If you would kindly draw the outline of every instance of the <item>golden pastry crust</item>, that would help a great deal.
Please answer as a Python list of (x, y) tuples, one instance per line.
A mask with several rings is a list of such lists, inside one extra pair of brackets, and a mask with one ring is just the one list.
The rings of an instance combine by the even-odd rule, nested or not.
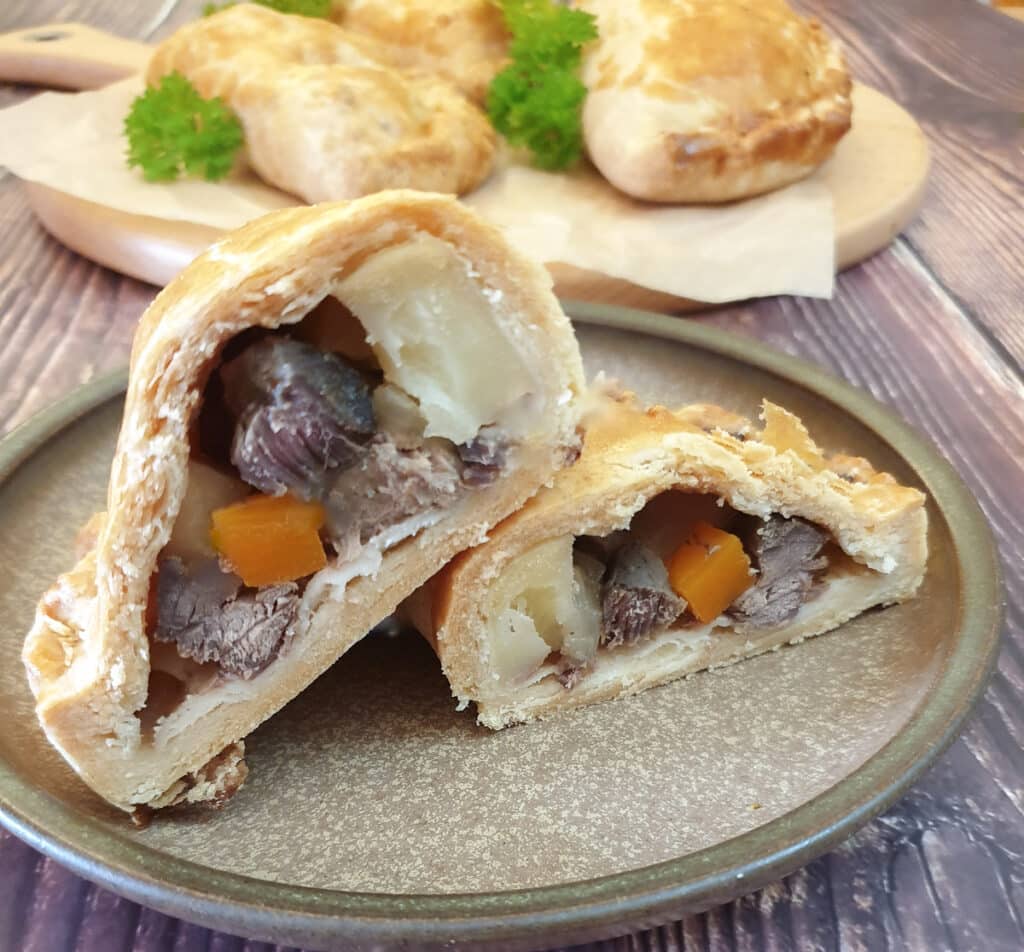
[(282, 14), (258, 5), (238, 5), (185, 25), (157, 48), (145, 76), (151, 86), (173, 70), (184, 74), (205, 97), (222, 96), (239, 116), (244, 127), (248, 160), (262, 179), (311, 203), (358, 197), (394, 187), (460, 194), (474, 189), (490, 172), (497, 138), (484, 114), (447, 81), (439, 77), (396, 70), (387, 64), (387, 51), (371, 39), (322, 20)]
[[(915, 593), (923, 577), (927, 554), (925, 496), (859, 458), (823, 455), (797, 417), (766, 401), (760, 426), (716, 406), (692, 405), (673, 412), (661, 407), (641, 411), (627, 395), (611, 402), (588, 423), (586, 444), (579, 462), (491, 532), (488, 543), (459, 556), (409, 602), (407, 615), (434, 645), (459, 703), (475, 702), (480, 723), (495, 729), (603, 700), (629, 695), (703, 669), (724, 665), (831, 630), (870, 607), (902, 601)], [(553, 668), (543, 677), (515, 687), (500, 683), (491, 669), (485, 640), (487, 591), (509, 561), (545, 541), (568, 535), (603, 535), (628, 526), (634, 514), (659, 493), (674, 489), (714, 494), (738, 511), (764, 517), (774, 513), (799, 516), (827, 529), (849, 559), (839, 580), (781, 627), (761, 629), (741, 624), (687, 641), (687, 631), (671, 632), (609, 651), (602, 651), (570, 691), (561, 685)]]
[[(213, 245), (160, 293), (143, 317), (135, 337), (123, 419), (108, 490), (106, 519), (91, 520), (87, 554), (43, 595), (23, 652), (40, 722), (49, 739), (94, 790), (122, 809), (221, 795), (242, 778), (233, 745), (292, 698), (456, 553), (481, 541), (488, 529), (523, 503), (565, 463), (567, 450), (575, 445), (582, 367), (572, 328), (553, 295), (544, 269), (516, 253), (497, 231), (452, 198), (408, 191), (382, 193), (358, 201), (288, 209), (261, 218)], [(226, 343), (247, 328), (295, 324), (374, 254), (419, 240), (428, 235), (445, 245), (486, 299), (494, 333), (508, 339), (535, 373), (536, 417), (524, 426), (514, 462), (493, 484), (462, 497), (441, 519), (404, 542), (365, 547), (360, 569), (343, 578), (331, 564), (308, 581), (290, 647), (252, 680), (222, 679), (191, 708), (151, 725), (139, 716), (147, 700), (152, 664), (146, 621), (151, 581), (159, 554), (168, 541), (187, 487), (191, 431), (207, 379)], [(396, 273), (391, 293), (413, 293)]]
[(786, 185), (809, 174), (826, 159), (851, 125), (851, 83), (840, 49), (817, 22), (799, 17), (781, 0), (747, 4), (737, 0), (642, 0), (624, 5), (613, 0), (581, 0), (576, 4), (598, 16), (599, 38), (586, 50), (583, 76), (589, 91), (583, 114), (585, 143), (592, 161), (616, 188), (639, 199), (667, 202), (719, 202), (748, 197)]
[(371, 37), (382, 46), (382, 57), (397, 68), (422, 70), (443, 76), (476, 102), (483, 104), (491, 80), (506, 62), (509, 37), (500, 8), (491, 0), (345, 0), (336, 6), (333, 18), (351, 31)]

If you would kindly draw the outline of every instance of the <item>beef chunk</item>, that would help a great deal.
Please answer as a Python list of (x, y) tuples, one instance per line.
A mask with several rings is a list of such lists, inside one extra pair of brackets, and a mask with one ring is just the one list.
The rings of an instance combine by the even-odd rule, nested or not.
[(168, 558), (161, 561), (157, 579), (157, 620), (155, 636), (159, 641), (174, 643), (179, 653), (200, 663), (215, 662), (224, 672), (247, 679), (260, 672), (276, 657), (295, 618), (298, 606), (298, 588), (294, 582), (241, 593), (241, 581), (235, 575), (221, 572), (214, 559), (201, 563), (190, 574), (178, 558)]
[(827, 567), (827, 559), (819, 554), (827, 539), (826, 532), (803, 520), (773, 515), (752, 534), (747, 547), (759, 571), (757, 582), (733, 603), (730, 612), (736, 620), (762, 627), (770, 627), (783, 623), (796, 614), (812, 587), (815, 573)]
[(686, 609), (686, 603), (675, 594), (670, 585), (666, 568), (656, 554), (646, 547), (635, 542), (628, 542), (612, 556), (602, 591), (602, 643), (610, 647), (633, 642), (674, 621)]
[(325, 501), (329, 535), (341, 558), (349, 557), (364, 543), (381, 531), (411, 517), (449, 504), (462, 487), (459, 459), (451, 446), (429, 440), (416, 449), (401, 449), (385, 434), (380, 434), (371, 442), (359, 463), (340, 474)]
[(370, 389), (359, 371), (335, 354), (324, 353), (305, 343), (284, 337), (265, 337), (248, 346), (242, 353), (221, 368), (226, 406), (235, 416), (236, 426), (231, 448), (231, 459), (242, 479), (263, 492), (277, 496), (289, 491), (305, 499), (322, 498), (337, 472), (356, 463), (375, 429)]
[(494, 426), (487, 426), (482, 428), (473, 440), (457, 447), (458, 454), (463, 463), (462, 478), (468, 486), (486, 486), (493, 482), (505, 467), (507, 460), (508, 445)]

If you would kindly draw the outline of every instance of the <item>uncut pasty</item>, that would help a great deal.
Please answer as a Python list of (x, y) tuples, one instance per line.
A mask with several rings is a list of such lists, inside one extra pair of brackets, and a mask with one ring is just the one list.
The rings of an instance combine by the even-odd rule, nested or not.
[(617, 189), (637, 198), (663, 202), (721, 202), (755, 195), (790, 183), (809, 174), (828, 157), (851, 123), (851, 84), (840, 49), (817, 22), (800, 17), (782, 0), (635, 0), (578, 0), (576, 5), (597, 15), (599, 38), (585, 49), (583, 77), (588, 89), (582, 117), (587, 152), (598, 169)]
[(262, 179), (311, 203), (358, 197), (394, 187), (461, 194), (473, 190), (490, 172), (497, 139), (484, 113), (441, 76), (392, 69), (378, 44), (328, 21), (279, 13), (261, 6), (242, 3), (185, 25), (157, 47), (145, 76), (151, 86), (173, 70), (184, 74), (204, 97), (221, 96), (234, 109), (243, 124), (249, 162)]

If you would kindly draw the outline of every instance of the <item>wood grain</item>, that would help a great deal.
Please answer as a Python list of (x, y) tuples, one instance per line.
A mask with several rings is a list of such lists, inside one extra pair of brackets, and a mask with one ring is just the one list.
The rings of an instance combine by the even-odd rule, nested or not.
[[(777, 884), (730, 904), (650, 932), (588, 947), (588, 952), (681, 952), (685, 950), (1014, 950), (1024, 949), (1024, 499), (1024, 386), (1020, 369), (1024, 358), (1020, 135), (1024, 25), (962, 0), (905, 0), (901, 3), (804, 0), (844, 41), (857, 76), (896, 97), (924, 122), (935, 148), (935, 175), (920, 219), (893, 248), (841, 276), (832, 302), (782, 298), (726, 308), (696, 318), (819, 363), (887, 403), (935, 442), (969, 483), (994, 527), (1006, 577), (1007, 636), (994, 679), (961, 738), (908, 796), (837, 849)], [(12, 182), (0, 180), (0, 430), (5, 430), (94, 374), (125, 362), (135, 322), (153, 290), (84, 262), (41, 233)], [(270, 946), (212, 933), (131, 904), (82, 881), (6, 834), (0, 834), (0, 949), (167, 952), (270, 950)], [(195, 12), (197, 3), (116, 3), (112, 0), (7, 0), (0, 12), (0, 31), (66, 16), (139, 39), (160, 35)], [(28, 93), (24, 90), (0, 89), (0, 106)]]
[(793, 4), (819, 16), (843, 43), (854, 76), (882, 90), (910, 111), (925, 129), (934, 151), (929, 196), (919, 216), (905, 233), (909, 245), (953, 299), (959, 302), (1019, 372), (1024, 365), (1024, 314), (1019, 281), (1024, 262), (1024, 79), (1024, 25), (977, 3), (925, 0), (903, 0), (899, 4), (846, 2), (842, 0), (799, 0)]

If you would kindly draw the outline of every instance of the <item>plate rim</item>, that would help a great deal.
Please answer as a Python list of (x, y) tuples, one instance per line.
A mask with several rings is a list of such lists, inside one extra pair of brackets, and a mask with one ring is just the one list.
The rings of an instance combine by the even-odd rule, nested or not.
[[(20, 777), (6, 761), (0, 760), (0, 822), (15, 835), (87, 879), (159, 911), (230, 932), (298, 944), (459, 946), (518, 948), (603, 938), (657, 925), (747, 893), (789, 873), (830, 849), (896, 800), (952, 742), (986, 687), (998, 655), (1003, 616), (1001, 571), (993, 536), (980, 506), (956, 472), (931, 443), (875, 398), (808, 362), (780, 352), (753, 339), (684, 319), (609, 305), (563, 301), (573, 321), (677, 341), (767, 371), (838, 406), (894, 448), (922, 481), (948, 526), (961, 582), (960, 632), (931, 687), (902, 729), (860, 766), (814, 798), (752, 830), (700, 850), (649, 866), (591, 879), (523, 889), (478, 893), (400, 894), (354, 892), (289, 885), (213, 869), (151, 848), (77, 813)], [(0, 439), (0, 485), (49, 438), (125, 390), (128, 373), (120, 369), (75, 390)]]

